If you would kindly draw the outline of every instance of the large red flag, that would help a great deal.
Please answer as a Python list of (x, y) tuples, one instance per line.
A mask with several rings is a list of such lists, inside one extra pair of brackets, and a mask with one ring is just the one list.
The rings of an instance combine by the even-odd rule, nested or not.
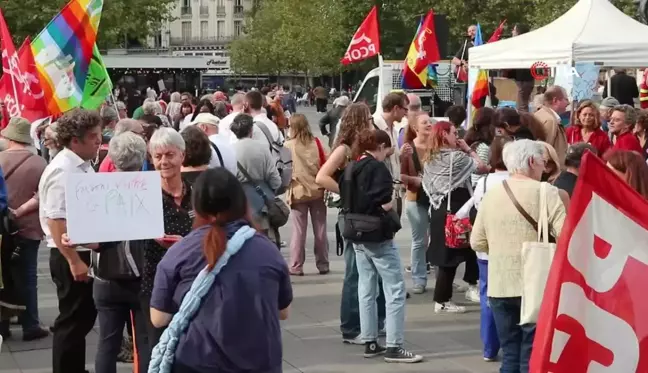
[(10, 117), (20, 116), (32, 121), (49, 116), (43, 97), (43, 93), (40, 85), (29, 38), (25, 40), (18, 53), (17, 53), (3, 15), (0, 9), (0, 46), (2, 53), (2, 68), (3, 74), (0, 80), (0, 101), (4, 106), (1, 128), (4, 128), (8, 123)]
[(503, 32), (506, 21), (506, 18), (505, 21), (504, 19), (493, 33), (487, 42), (488, 43), (494, 42), (498, 41), (501, 37)]
[(648, 298), (645, 293), (648, 282), (648, 201), (632, 189), (597, 157), (589, 153), (584, 156), (578, 179), (550, 272), (537, 325), (529, 372), (571, 373), (603, 372), (618, 373), (648, 373)]
[(21, 104), (23, 108), (21, 116), (32, 122), (49, 116), (49, 111), (44, 97), (44, 93), (41, 86), (31, 45), (31, 39), (27, 37), (18, 52), (20, 63), (21, 79), (23, 87), (22, 92)]
[(344, 56), (341, 60), (342, 64), (347, 65), (352, 63), (361, 61), (370, 57), (380, 54), (380, 44), (379, 27), (377, 11), (377, 7), (375, 5), (354, 34), (346, 52)]
[[(19, 58), (2, 12), (0, 9), (0, 44), (3, 76), (0, 79), (0, 101), (5, 107), (4, 112), (9, 114), (10, 117), (21, 115), (20, 94), (22, 87), (17, 81), (16, 77), (20, 77)], [(3, 129), (10, 119), (3, 115), (2, 124)]]

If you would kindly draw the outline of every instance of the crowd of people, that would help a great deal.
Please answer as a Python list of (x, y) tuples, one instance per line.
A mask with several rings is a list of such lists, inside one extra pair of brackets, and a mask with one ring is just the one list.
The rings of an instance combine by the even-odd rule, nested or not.
[[(469, 129), (462, 128), (466, 111), (458, 105), (447, 110), (448, 121), (436, 121), (423, 111), (417, 95), (391, 92), (382, 100), (382, 112), (372, 114), (367, 104), (340, 97), (319, 124), (323, 135), (329, 135), (328, 147), (313, 132), (306, 116), (297, 112), (278, 86), (226, 96), (221, 91), (195, 100), (190, 94), (174, 92), (162, 103), (152, 90), (142, 105), (131, 111), (120, 101), (96, 111), (73, 109), (53, 122), (33, 123), (14, 117), (2, 132), (0, 210), (4, 211), (1, 249), (0, 336), (11, 339), (10, 320), (18, 313), (26, 341), (53, 335), (53, 373), (85, 373), (85, 338), (98, 320), (99, 339), (94, 372), (115, 373), (117, 360), (129, 361), (135, 349), (139, 371), (182, 372), (281, 372), (282, 363), (280, 320), (287, 319), (293, 297), (290, 277), (305, 275), (305, 249), (310, 213), (314, 240), (315, 266), (320, 276), (330, 273), (327, 208), (339, 209), (335, 238), (346, 263), (341, 294), (340, 325), (343, 343), (363, 346), (366, 359), (382, 355), (387, 363), (417, 363), (424, 358), (404, 348), (406, 298), (427, 292), (429, 276), (434, 275), (434, 311), (440, 314), (465, 312), (465, 307), (452, 301), (456, 292), (481, 305), (481, 332), (485, 361), (497, 361), (501, 348), (502, 371), (527, 372), (535, 323), (520, 323), (522, 275), (520, 250), (524, 242), (536, 241), (539, 217), (546, 215), (552, 241), (559, 237), (585, 151), (599, 155), (632, 188), (648, 199), (647, 113), (607, 98), (600, 106), (585, 100), (574, 108), (573, 122), (565, 130), (559, 118), (571, 103), (562, 87), (549, 87), (543, 95), (543, 105), (534, 113), (508, 108), (479, 108)], [(67, 234), (65, 183), (69, 173), (158, 171), (161, 179), (164, 236), (143, 240), (73, 244)], [(36, 282), (37, 252), (43, 238), (50, 253), (50, 272), (57, 291), (59, 315), (51, 328), (43, 327), (39, 321)], [(404, 210), (411, 227), (411, 263), (403, 263), (394, 241)], [(278, 229), (290, 221), (293, 231), (289, 242), (282, 242)], [(458, 266), (463, 263), (465, 287), (454, 285)], [(289, 263), (282, 258), (279, 248), (289, 246)], [(409, 272), (414, 286), (407, 291), (404, 276)], [(471, 224), (455, 224), (468, 218)]]

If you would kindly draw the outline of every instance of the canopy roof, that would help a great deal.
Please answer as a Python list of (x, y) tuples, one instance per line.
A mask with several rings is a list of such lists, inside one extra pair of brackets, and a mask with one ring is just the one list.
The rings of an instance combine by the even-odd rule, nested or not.
[(648, 27), (626, 15), (607, 0), (580, 0), (573, 7), (560, 17), (544, 27), (519, 36), (480, 46), (469, 48), (469, 61), (470, 67), (485, 69), (530, 68), (534, 62), (541, 61), (552, 67), (573, 62), (593, 62), (612, 67), (643, 67), (648, 65)]

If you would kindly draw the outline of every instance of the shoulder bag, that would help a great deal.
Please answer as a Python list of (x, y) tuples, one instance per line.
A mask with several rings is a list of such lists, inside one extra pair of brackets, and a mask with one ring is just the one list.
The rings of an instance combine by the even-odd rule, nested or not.
[(343, 197), (343, 207), (341, 213), (343, 226), (341, 230), (343, 238), (353, 242), (367, 242), (371, 243), (382, 242), (386, 240), (400, 229), (400, 222), (395, 220), (394, 215), (399, 221), (397, 213), (393, 209), (380, 216), (366, 214), (354, 213), (350, 212), (353, 199), (354, 182), (352, 178), (353, 168), (357, 162), (354, 161), (347, 165), (344, 171), (343, 180), (344, 184)]
[[(412, 156), (413, 162), (417, 176), (422, 177), (423, 169), (417, 150), (413, 142), (409, 144), (413, 150)], [(417, 197), (416, 202), (424, 207), (429, 208), (430, 204), (429, 198), (427, 194), (423, 188), (421, 184), (417, 192)]]
[(450, 156), (450, 169), (449, 167), (450, 176), (449, 180), (450, 188), (447, 198), (447, 212), (445, 224), (445, 241), (446, 247), (453, 249), (461, 249), (470, 247), (470, 233), (472, 229), (472, 226), (468, 217), (464, 218), (458, 218), (451, 211), (452, 177), (453, 173), (454, 151)]
[(537, 241), (527, 242), (523, 243), (521, 254), (522, 264), (522, 297), (520, 317), (520, 324), (536, 323), (539, 315), (546, 284), (556, 248), (555, 239), (550, 233), (548, 219), (546, 196), (546, 187), (547, 183), (541, 183), (540, 190), (540, 203), (539, 207), (540, 215), (539, 222), (536, 222), (523, 208), (515, 197), (506, 180), (503, 184), (506, 192), (518, 211), (533, 227), (537, 232)]
[(268, 211), (268, 217), (271, 227), (278, 228), (284, 226), (288, 221), (290, 210), (286, 203), (278, 196), (271, 198), (266, 194), (256, 181), (253, 180), (241, 164), (237, 161), (237, 166), (239, 170), (244, 176), (250, 184), (252, 184), (258, 194), (261, 196)]

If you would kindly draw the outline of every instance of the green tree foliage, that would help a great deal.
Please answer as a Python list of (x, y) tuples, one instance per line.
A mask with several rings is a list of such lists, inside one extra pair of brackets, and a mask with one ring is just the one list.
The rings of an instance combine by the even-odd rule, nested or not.
[[(171, 11), (178, 2), (174, 0), (105, 0), (98, 35), (98, 43), (102, 46), (114, 46), (122, 42), (125, 34), (132, 39), (142, 39), (159, 30), (161, 23), (171, 18)], [(0, 6), (16, 43), (21, 43), (26, 36), (35, 37), (70, 0), (0, 0)]]
[[(486, 41), (502, 20), (507, 19), (507, 27), (503, 37), (508, 37), (514, 23), (524, 23), (534, 29), (546, 25), (567, 11), (578, 0), (349, 0), (304, 1), (286, 0), (261, 0), (255, 9), (254, 15), (246, 20), (246, 36), (231, 45), (232, 67), (238, 72), (262, 74), (266, 73), (277, 74), (292, 72), (306, 72), (312, 76), (337, 73), (342, 69), (364, 69), (377, 64), (375, 58), (345, 68), (339, 63), (353, 34), (373, 5), (378, 5), (382, 53), (385, 59), (404, 59), (421, 17), (431, 8), (437, 14), (446, 14), (450, 28), (450, 53), (458, 47), (469, 25), (479, 23)], [(634, 17), (637, 9), (632, 0), (611, 0), (616, 6), (627, 14)]]

